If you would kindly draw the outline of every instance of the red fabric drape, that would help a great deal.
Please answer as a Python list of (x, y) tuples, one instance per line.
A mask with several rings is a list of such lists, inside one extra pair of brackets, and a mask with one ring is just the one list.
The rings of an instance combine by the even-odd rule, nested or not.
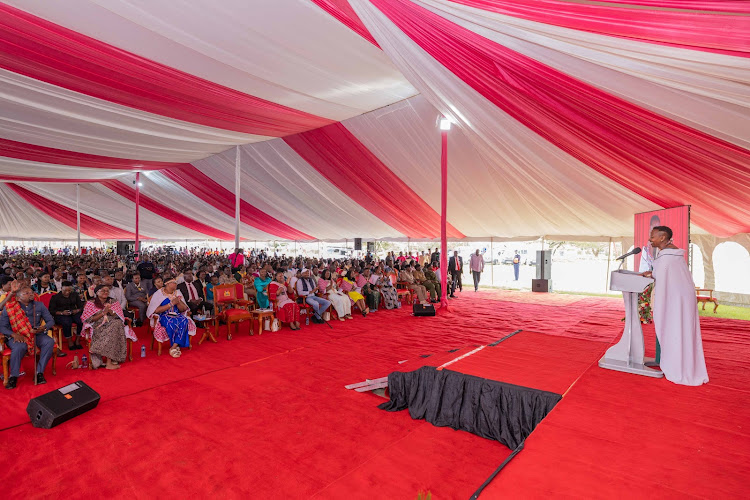
[[(140, 206), (150, 211), (159, 216), (192, 230), (220, 240), (234, 240), (234, 235), (217, 229), (197, 221), (180, 213), (145, 195), (141, 192), (138, 197)], [(134, 203), (136, 202), (136, 190), (117, 180), (103, 181), (102, 184), (116, 193)]]
[(82, 183), (101, 182), (101, 179), (97, 178), (91, 179), (81, 179), (59, 178), (37, 177), (10, 175), (4, 175), (0, 174), (0, 180), (5, 181), (28, 182), (47, 182), (70, 183)]
[[(235, 218), (235, 195), (192, 165), (187, 165), (181, 168), (161, 171), (163, 175), (182, 187), (188, 192), (229, 216)], [(314, 240), (315, 238), (291, 227), (258, 209), (242, 199), (240, 205), (240, 219), (243, 223), (283, 239), (294, 240)]]
[(365, 39), (380, 49), (378, 44), (369, 32), (348, 2), (348, 0), (311, 0), (315, 4)]
[[(488, 11), (538, 22), (584, 31), (685, 48), (726, 54), (743, 57), (750, 57), (750, 18), (743, 16), (674, 10), (660, 10), (655, 8), (600, 5), (594, 2), (582, 3), (565, 0), (452, 0), (450, 1)], [(738, 12), (747, 12), (747, 6), (742, 6)], [(664, 3), (654, 0), (651, 4)], [(726, 2), (718, 2), (726, 7)]]
[(56, 149), (0, 138), (0, 156), (51, 164), (110, 169), (139, 170), (157, 170), (182, 165), (179, 163), (159, 162), (117, 158)]
[[(53, 201), (47, 199), (40, 195), (18, 185), (11, 183), (7, 183), (9, 187), (31, 205), (42, 212), (56, 220), (75, 230), (77, 229), (77, 219), (75, 210)], [(102, 222), (81, 212), (81, 232), (93, 238), (100, 239), (107, 239), (130, 240), (134, 239), (134, 234)]]
[(247, 133), (278, 137), (326, 125), (332, 121), (261, 99), (208, 81), (130, 53), (4, 4), (0, 3), (0, 67), (32, 78), (115, 103), (153, 113), (207, 126)]
[[(287, 143), (306, 161), (344, 193), (381, 220), (408, 237), (419, 238), (431, 238), (439, 236), (440, 216), (371, 152), (340, 122), (329, 126), (283, 138)], [(448, 224), (448, 237), (463, 238), (463, 234)]]
[(657, 204), (666, 207), (690, 204), (694, 221), (718, 236), (726, 236), (750, 230), (750, 152), (631, 104), (480, 36), (405, 0), (371, 0), (375, 5), (424, 50), (487, 99), (545, 139), (604, 175)]
[(746, 0), (598, 0), (599, 3), (605, 3), (647, 6), (656, 8), (675, 9), (693, 10), (735, 13), (750, 13), (750, 3)]

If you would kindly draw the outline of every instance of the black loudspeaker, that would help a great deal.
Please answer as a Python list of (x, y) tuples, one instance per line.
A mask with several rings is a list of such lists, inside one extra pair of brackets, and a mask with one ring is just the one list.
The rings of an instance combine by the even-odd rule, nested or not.
[(354, 241), (354, 250), (357, 251), (361, 251), (362, 249), (362, 238), (355, 238)]
[(551, 279), (551, 251), (549, 250), (536, 251), (536, 279), (548, 280)]
[(135, 241), (117, 241), (116, 247), (116, 251), (117, 255), (126, 256), (135, 251)]
[(58, 425), (96, 407), (101, 396), (82, 381), (78, 381), (30, 400), (27, 408), (27, 412), (34, 427), (49, 429)]
[(551, 291), (551, 287), (552, 285), (551, 280), (545, 279), (532, 279), (532, 292), (547, 292)]
[(436, 312), (435, 308), (433, 304), (419, 304), (415, 303), (413, 306), (413, 316), (435, 316)]

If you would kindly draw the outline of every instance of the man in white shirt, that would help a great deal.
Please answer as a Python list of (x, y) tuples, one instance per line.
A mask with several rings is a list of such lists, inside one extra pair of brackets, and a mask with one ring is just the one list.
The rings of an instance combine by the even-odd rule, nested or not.
[(296, 289), (298, 297), (302, 297), (306, 303), (312, 306), (314, 311), (314, 315), (311, 321), (318, 323), (323, 323), (322, 315), (331, 305), (331, 301), (315, 295), (318, 289), (317, 281), (311, 278), (309, 269), (302, 269), (302, 276), (296, 281)]
[(125, 297), (124, 290), (120, 288), (114, 286), (114, 276), (108, 274), (103, 277), (102, 282), (104, 284), (110, 288), (110, 292), (109, 296), (119, 302), (124, 312), (128, 311), (127, 310), (127, 301)]

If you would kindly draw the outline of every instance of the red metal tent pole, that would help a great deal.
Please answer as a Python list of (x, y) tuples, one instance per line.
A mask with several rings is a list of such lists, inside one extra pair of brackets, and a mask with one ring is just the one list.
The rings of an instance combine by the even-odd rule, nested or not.
[(448, 130), (441, 130), (442, 147), (441, 152), (441, 250), (440, 255), (441, 303), (441, 307), (448, 311), (447, 290), (447, 264), (448, 260), (447, 253), (447, 157), (447, 148)]
[(135, 209), (135, 258), (136, 262), (139, 261), (140, 254), (139, 239), (139, 206), (140, 184), (140, 172), (136, 172), (136, 180)]

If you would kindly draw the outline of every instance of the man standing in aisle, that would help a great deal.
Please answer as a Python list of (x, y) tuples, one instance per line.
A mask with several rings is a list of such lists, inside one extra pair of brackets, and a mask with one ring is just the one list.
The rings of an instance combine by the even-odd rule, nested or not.
[(451, 292), (450, 297), (455, 298), (454, 294), (457, 286), (462, 293), (461, 273), (463, 272), (463, 266), (462, 257), (458, 256), (458, 251), (454, 251), (454, 255), (450, 257), (448, 266), (448, 270), (451, 274), (452, 280)]
[(484, 268), (484, 259), (480, 252), (478, 248), (471, 257), (470, 262), (470, 268), (472, 273), (475, 290), (477, 293), (480, 280), (481, 274)]
[(514, 273), (514, 281), (519, 281), (520, 261), (521, 257), (517, 249), (514, 253), (513, 261)]

